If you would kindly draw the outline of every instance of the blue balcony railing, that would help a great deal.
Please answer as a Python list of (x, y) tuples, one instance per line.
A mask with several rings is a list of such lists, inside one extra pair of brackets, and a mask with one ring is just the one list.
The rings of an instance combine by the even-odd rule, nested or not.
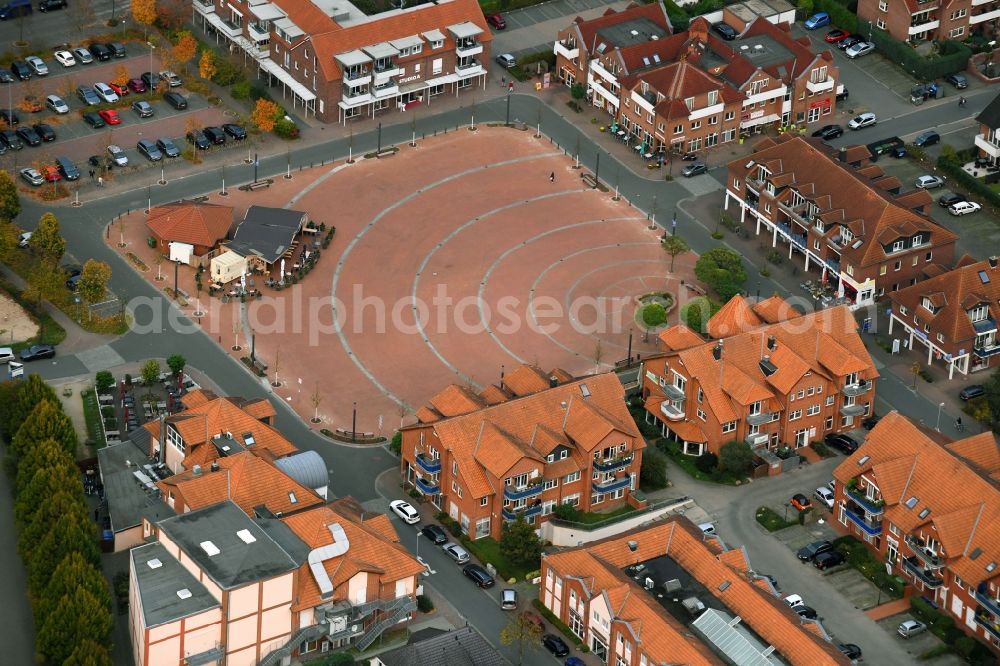
[(869, 499), (866, 495), (864, 491), (860, 490), (856, 487), (846, 487), (846, 493), (851, 499), (868, 512), (874, 515), (881, 515), (884, 511), (884, 502), (880, 502), (876, 500)]
[(926, 585), (931, 588), (936, 588), (942, 586), (944, 581), (942, 577), (934, 574), (923, 567), (923, 563), (915, 557), (908, 557), (901, 560), (903, 569), (909, 572)]
[(592, 486), (594, 492), (603, 494), (615, 491), (629, 486), (631, 481), (630, 477), (626, 475), (626, 476), (614, 479), (604, 482), (593, 481)]
[(424, 472), (428, 474), (436, 474), (441, 472), (441, 464), (440, 459), (433, 459), (422, 454), (418, 454), (415, 459), (418, 467)]
[(845, 506), (845, 513), (848, 519), (870, 536), (880, 535), (882, 531), (882, 519), (868, 521), (862, 513), (853, 511)]
[(977, 612), (975, 615), (975, 622), (984, 629), (991, 638), (995, 641), (1000, 641), (1000, 621), (996, 620), (996, 618), (992, 617), (987, 613)]
[(983, 347), (973, 346), (973, 353), (980, 358), (986, 358), (995, 355), (1000, 354), (1000, 344), (995, 344), (991, 347)]
[(604, 472), (610, 472), (625, 468), (630, 465), (633, 459), (633, 455), (629, 453), (630, 454), (610, 459), (596, 459), (593, 465), (595, 469)]
[(994, 614), (998, 618), (1000, 618), (1000, 600), (989, 595), (988, 586), (987, 582), (982, 582), (977, 587), (975, 593), (975, 600), (983, 607)]
[(440, 493), (440, 487), (438, 483), (431, 481), (427, 481), (418, 477), (415, 481), (416, 488), (425, 495), (434, 495)]
[(541, 482), (521, 488), (516, 488), (512, 486), (505, 486), (504, 493), (504, 498), (511, 501), (529, 498), (539, 495), (543, 492), (543, 484)]
[(523, 515), (526, 520), (540, 514), (542, 510), (541, 504), (523, 509), (512, 509), (504, 508), (502, 511), (503, 520), (512, 521), (516, 520), (518, 515)]

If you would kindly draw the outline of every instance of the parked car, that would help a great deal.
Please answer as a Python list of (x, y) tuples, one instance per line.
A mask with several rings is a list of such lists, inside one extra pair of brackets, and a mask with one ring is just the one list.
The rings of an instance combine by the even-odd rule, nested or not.
[(800, 561), (805, 562), (810, 561), (820, 554), (833, 550), (833, 544), (827, 540), (819, 540), (808, 544), (797, 551), (797, 556)]
[(22, 109), (30, 113), (34, 113), (41, 112), (44, 108), (43, 102), (33, 95), (26, 95), (21, 105)]
[(897, 629), (897, 633), (903, 638), (909, 638), (923, 632), (927, 629), (927, 625), (924, 623), (913, 619), (902, 622)]
[(717, 34), (725, 40), (730, 41), (735, 40), (739, 33), (731, 26), (723, 22), (712, 24), (712, 31)]
[(32, 125), (32, 129), (39, 135), (43, 142), (49, 142), (53, 141), (57, 138), (54, 130), (48, 123), (39, 123)]
[(29, 146), (34, 147), (40, 146), (42, 142), (41, 137), (29, 126), (24, 126), (16, 129), (16, 134), (21, 141)]
[(809, 30), (811, 30), (830, 25), (831, 22), (829, 14), (825, 12), (816, 12), (804, 22), (804, 27)]
[(174, 158), (180, 156), (180, 150), (173, 141), (173, 140), (167, 137), (162, 137), (156, 141), (157, 148), (168, 158)]
[(60, 174), (67, 180), (77, 180), (80, 178), (80, 174), (79, 170), (73, 162), (68, 158), (64, 156), (56, 156), (56, 165)]
[(10, 70), (12, 73), (18, 80), (23, 81), (30, 79), (31, 75), (31, 71), (26, 62), (19, 60), (14, 60), (11, 65)]
[(834, 494), (827, 486), (819, 486), (814, 492), (814, 497), (820, 501), (823, 505), (832, 510), (834, 506)]
[(108, 84), (111, 89), (121, 98), (129, 95), (130, 91), (127, 86), (127, 83), (122, 84), (114, 82), (109, 82)]
[(939, 187), (943, 185), (944, 181), (941, 177), (933, 175), (922, 175), (915, 180), (915, 187), (921, 189), (931, 189)]
[(817, 611), (810, 607), (805, 605), (799, 605), (792, 608), (796, 613), (802, 617), (809, 619), (817, 619), (818, 615)]
[(28, 247), (33, 232), (28, 232), (23, 232), (19, 237), (18, 243), (18, 247), (23, 249)]
[(422, 528), (421, 533), (422, 534), (436, 545), (440, 545), (445, 543), (448, 541), (448, 537), (443, 528), (436, 524), (429, 524)]
[(948, 192), (941, 195), (938, 199), (938, 204), (943, 207), (947, 208), (956, 203), (962, 202), (967, 200), (965, 196), (961, 194), (952, 192)]
[(127, 166), (129, 162), (128, 158), (123, 149), (119, 146), (112, 144), (107, 147), (107, 151), (111, 159), (116, 166), (123, 167)]
[(856, 661), (862, 659), (862, 651), (860, 647), (855, 644), (849, 643), (837, 645), (838, 650), (842, 652), (847, 658)]
[(501, 14), (497, 13), (487, 14), (486, 19), (488, 24), (497, 30), (503, 30), (506, 28), (506, 24), (505, 20)]
[(186, 109), (188, 107), (188, 103), (185, 97), (179, 93), (171, 91), (163, 94), (163, 99), (175, 109), (180, 110)]
[(683, 168), (681, 172), (684, 177), (692, 177), (696, 175), (707, 173), (708, 169), (706, 164), (700, 161), (695, 161)]
[(849, 97), (849, 91), (844, 85), (839, 85), (836, 95), (836, 101), (846, 101)]
[(227, 123), (221, 126), (225, 134), (237, 141), (245, 140), (247, 137), (247, 132), (242, 126), (231, 123)]
[(81, 64), (91, 64), (93, 61), (93, 56), (85, 47), (74, 47), (71, 51), (76, 60)]
[(547, 634), (543, 636), (542, 642), (543, 646), (555, 656), (560, 658), (569, 655), (569, 648), (562, 638), (553, 634)]
[(463, 569), (463, 574), (473, 580), (480, 588), (488, 588), (493, 586), (495, 582), (492, 576), (482, 567), (476, 564), (467, 564)]
[(79, 282), (82, 277), (82, 274), (78, 274), (69, 277), (66, 281), (65, 285), (69, 291), (76, 291)]
[(26, 181), (30, 185), (35, 187), (40, 186), (45, 182), (43, 177), (35, 168), (29, 167), (20, 169), (19, 173), (22, 179)]
[(862, 426), (867, 430), (871, 430), (877, 425), (880, 420), (880, 418), (877, 414), (873, 413), (862, 421)]
[(840, 433), (833, 433), (825, 436), (824, 443), (829, 447), (835, 448), (847, 455), (854, 453), (859, 448), (859, 443), (848, 435)]
[(132, 104), (132, 110), (141, 118), (152, 117), (154, 114), (154, 109), (147, 101), (137, 101)]
[(497, 63), (506, 68), (509, 69), (517, 65), (515, 57), (509, 53), (503, 53), (496, 56)]
[(850, 36), (849, 32), (839, 29), (830, 30), (824, 38), (824, 41), (828, 43), (837, 43), (845, 39)]
[(845, 51), (852, 46), (865, 41), (863, 36), (856, 34), (851, 34), (836, 44), (836, 45), (839, 50)]
[(796, 493), (791, 499), (791, 505), (795, 508), (801, 511), (812, 508), (811, 502), (804, 494)]
[(390, 508), (398, 517), (408, 524), (415, 524), (421, 521), (419, 514), (414, 507), (407, 502), (402, 500), (395, 500), (390, 503)]
[(94, 43), (89, 46), (89, 50), (94, 59), (101, 61), (105, 61), (110, 60), (112, 56), (112, 52), (106, 45), (98, 43)]
[(147, 88), (151, 90), (155, 90), (158, 86), (160, 82), (158, 74), (151, 72), (145, 72), (141, 74), (140, 78), (147, 87)]
[(100, 104), (101, 100), (92, 87), (83, 85), (77, 88), (77, 97), (88, 106)]
[(846, 560), (844, 554), (838, 551), (829, 551), (818, 555), (813, 559), (813, 564), (817, 569), (824, 570), (843, 564)]
[(50, 94), (45, 99), (45, 106), (55, 113), (60, 115), (69, 113), (69, 106), (58, 95)]
[(48, 11), (62, 9), (67, 7), (67, 0), (41, 0), (38, 7), (40, 12), (44, 13)]
[(843, 129), (840, 125), (833, 124), (829, 125), (826, 125), (812, 133), (812, 137), (819, 137), (825, 140), (835, 139), (843, 135)]
[(971, 384), (958, 392), (958, 397), (964, 402), (986, 395), (986, 389), (983, 388), (981, 384)]
[(959, 72), (948, 75), (945, 80), (957, 89), (966, 89), (968, 86), (968, 80), (965, 74)]
[(20, 352), (20, 358), (22, 362), (51, 358), (55, 357), (55, 349), (52, 345), (46, 344), (40, 344), (28, 347)]
[(516, 590), (507, 588), (509, 589), (503, 589), (501, 593), (501, 608), (504, 610), (516, 610), (518, 607), (518, 599)]
[(845, 50), (845, 53), (848, 58), (853, 59), (869, 54), (875, 50), (875, 46), (874, 43), (863, 41), (855, 44), (849, 47)]
[(975, 202), (969, 201), (963, 201), (951, 205), (948, 209), (951, 214), (955, 216), (960, 216), (977, 212), (981, 209), (981, 205)]
[(14, 83), (14, 78), (10, 71), (5, 70), (0, 70), (0, 83)]
[(8, 150), (21, 150), (24, 146), (22, 142), (14, 130), (6, 129), (1, 131), (0, 132), (0, 141)]
[(206, 150), (211, 145), (201, 130), (194, 130), (186, 133), (186, 140), (200, 150)]
[(16, 112), (11, 109), (4, 109), (0, 109), (0, 119), (5, 124), (11, 127), (16, 126), (21, 122)]
[(127, 57), (127, 50), (124, 44), (119, 42), (110, 42), (105, 44), (105, 47), (111, 51), (113, 57), (118, 58), (123, 58)]
[(183, 86), (182, 81), (178, 75), (171, 70), (164, 70), (159, 73), (160, 78), (166, 81), (170, 88)]
[(914, 139), (913, 144), (917, 146), (924, 147), (930, 146), (939, 143), (941, 138), (939, 134), (935, 131), (925, 131), (919, 135)]
[(469, 553), (460, 545), (453, 543), (448, 543), (442, 547), (443, 551), (447, 554), (459, 564), (465, 564), (471, 559)]
[(121, 119), (117, 111), (113, 109), (101, 109), (97, 114), (109, 125), (116, 125), (121, 124)]
[(159, 161), (163, 159), (163, 155), (157, 146), (156, 143), (148, 139), (143, 139), (138, 141), (136, 146), (137, 150), (151, 161)]
[(37, 56), (31, 55), (26, 57), (25, 58), (25, 62), (32, 70), (34, 75), (41, 76), (45, 76), (49, 74), (49, 69), (43, 60)]
[(874, 126), (877, 122), (877, 118), (875, 114), (870, 112), (867, 112), (860, 114), (848, 122), (848, 127), (853, 130), (857, 130), (865, 127)]
[(119, 99), (118, 95), (104, 82), (95, 82), (93, 87), (97, 95), (106, 103), (113, 103), (118, 101)]
[(82, 119), (92, 128), (97, 129), (105, 127), (106, 124), (102, 117), (97, 113), (91, 112), (83, 113)]
[(145, 82), (140, 78), (132, 78), (126, 84), (129, 89), (133, 92), (138, 94), (147, 92), (148, 88)]
[(226, 140), (226, 134), (220, 127), (214, 126), (207, 126), (201, 130), (205, 136), (212, 144), (217, 145), (225, 144)]

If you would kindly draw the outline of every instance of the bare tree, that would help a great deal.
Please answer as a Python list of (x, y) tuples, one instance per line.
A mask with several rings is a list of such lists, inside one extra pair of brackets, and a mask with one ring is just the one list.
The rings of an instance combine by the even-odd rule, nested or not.
[(321, 394), (318, 381), (316, 381), (314, 392), (310, 395), (310, 401), (314, 408), (314, 415), (312, 419), (312, 423), (319, 423), (320, 421), (318, 410), (324, 396)]
[(596, 342), (594, 352), (593, 354), (595, 362), (595, 372), (600, 372), (601, 363), (603, 356), (603, 352), (602, 341), (598, 338)]
[(280, 387), (281, 385), (278, 374), (280, 362), (280, 346), (276, 348), (274, 362), (273, 360), (274, 376), (274, 380), (271, 385), (274, 387)]
[(232, 347), (232, 351), (237, 351), (241, 350), (239, 343), (239, 332), (241, 327), (241, 323), (238, 319), (234, 319), (233, 324), (234, 343)]
[(164, 261), (164, 257), (162, 253), (157, 252), (155, 257), (154, 262), (157, 267), (157, 281), (162, 281), (163, 279), (161, 271), (161, 266)]

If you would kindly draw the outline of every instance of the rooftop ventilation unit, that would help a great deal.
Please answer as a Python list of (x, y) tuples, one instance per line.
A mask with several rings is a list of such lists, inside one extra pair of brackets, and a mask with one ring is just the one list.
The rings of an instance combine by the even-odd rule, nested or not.
[(705, 605), (701, 601), (694, 597), (690, 597), (683, 600), (682, 603), (683, 607), (693, 616), (697, 616), (706, 609)]
[(200, 543), (201, 548), (211, 557), (217, 555), (221, 552), (217, 546), (211, 541), (207, 540)]
[(246, 529), (242, 529), (237, 532), (237, 535), (244, 543), (249, 544), (253, 543), (257, 540), (250, 531)]
[(185, 600), (191, 598), (192, 594), (190, 590), (186, 588), (184, 588), (177, 591), (177, 595), (180, 599)]
[(157, 558), (153, 558), (147, 562), (147, 566), (151, 569), (157, 569), (162, 567), (162, 562)]
[(665, 591), (669, 593), (673, 592), (682, 588), (682, 586), (679, 580), (675, 578), (665, 581), (663, 585)]
[(651, 578), (650, 577), (646, 577), (644, 581), (644, 588), (647, 590), (651, 590), (653, 589), (655, 585), (655, 581)]
[(777, 367), (770, 361), (768, 356), (766, 356), (759, 361), (759, 367), (764, 375), (768, 377), (772, 375), (777, 371)]

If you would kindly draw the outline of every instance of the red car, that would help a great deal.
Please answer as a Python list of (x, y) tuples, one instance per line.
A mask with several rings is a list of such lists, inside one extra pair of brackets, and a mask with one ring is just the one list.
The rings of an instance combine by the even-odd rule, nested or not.
[(498, 13), (493, 14), (486, 15), (486, 19), (489, 24), (490, 25), (497, 30), (504, 30), (506, 27), (506, 23), (504, 18)]
[(803, 494), (797, 493), (791, 498), (790, 505), (800, 511), (803, 511), (812, 508), (811, 501)]
[(129, 94), (129, 90), (127, 84), (120, 84), (112, 82), (107, 85), (113, 90), (121, 97), (127, 96)]
[(51, 166), (44, 166), (40, 169), (42, 174), (46, 181), (51, 182), (55, 182), (61, 180), (61, 175), (57, 167), (49, 165)]
[(128, 81), (127, 85), (128, 89), (135, 93), (143, 93), (147, 91), (147, 87), (145, 83), (141, 78), (133, 78)]
[(121, 123), (121, 119), (116, 110), (110, 109), (103, 109), (98, 112), (101, 118), (109, 125), (116, 125)]
[(836, 43), (841, 41), (847, 38), (850, 34), (849, 32), (838, 29), (834, 29), (827, 33), (824, 39), (828, 43)]

